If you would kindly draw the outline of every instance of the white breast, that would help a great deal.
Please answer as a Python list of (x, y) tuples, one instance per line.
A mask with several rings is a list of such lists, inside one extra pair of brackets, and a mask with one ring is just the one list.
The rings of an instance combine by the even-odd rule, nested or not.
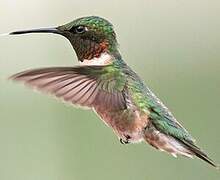
[(105, 52), (101, 54), (100, 57), (97, 58), (96, 56), (95, 58), (88, 60), (89, 59), (84, 59), (83, 62), (80, 62), (80, 65), (91, 65), (89, 66), (95, 65), (93, 66), (98, 65), (107, 65), (111, 63), (112, 61), (112, 56), (110, 55), (106, 52)]

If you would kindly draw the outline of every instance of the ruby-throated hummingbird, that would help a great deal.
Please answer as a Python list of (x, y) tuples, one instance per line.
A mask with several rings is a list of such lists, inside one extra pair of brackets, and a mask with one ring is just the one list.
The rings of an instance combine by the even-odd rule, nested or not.
[(139, 76), (128, 66), (119, 53), (116, 37), (112, 24), (106, 20), (102, 18), (94, 16), (90, 16), (77, 19), (67, 24), (53, 28), (48, 28), (28, 30), (11, 32), (10, 35), (15, 35), (29, 33), (53, 33), (61, 35), (67, 38), (73, 47), (80, 62), (80, 66), (72, 67), (53, 67), (29, 70), (16, 74), (11, 77), (13, 80), (22, 81), (26, 84), (39, 90), (53, 95), (73, 104), (93, 109), (108, 126), (112, 128), (122, 144), (134, 143), (144, 141), (148, 143), (159, 150), (168, 152), (174, 156), (181, 155), (189, 157), (196, 156), (207, 162), (213, 166), (218, 167), (195, 143), (195, 141), (187, 131), (174, 117), (171, 113), (143, 82)]

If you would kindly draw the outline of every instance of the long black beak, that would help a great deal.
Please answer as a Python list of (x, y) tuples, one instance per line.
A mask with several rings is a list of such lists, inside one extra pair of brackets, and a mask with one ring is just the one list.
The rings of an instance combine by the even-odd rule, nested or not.
[(15, 31), (8, 34), (11, 35), (17, 35), (31, 33), (51, 33), (58, 34), (62, 35), (62, 32), (57, 28), (38, 28), (40, 29), (35, 29), (27, 30)]

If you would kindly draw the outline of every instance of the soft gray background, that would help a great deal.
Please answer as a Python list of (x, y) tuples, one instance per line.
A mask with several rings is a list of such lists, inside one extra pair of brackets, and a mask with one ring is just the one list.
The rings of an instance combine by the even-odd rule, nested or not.
[[(140, 144), (123, 146), (109, 128), (104, 125), (93, 112), (73, 108), (45, 95), (36, 93), (21, 85), (7, 81), (7, 77), (14, 73), (30, 68), (64, 65), (68, 66), (77, 65), (76, 56), (67, 40), (57, 35), (38, 34), (15, 37), (0, 37), (0, 180), (85, 180), (89, 179), (100, 180), (110, 180), (114, 179), (127, 180), (160, 180), (164, 179), (175, 180), (184, 180), (188, 179), (199, 180), (220, 180), (220, 173), (205, 163), (197, 159), (193, 160), (184, 158), (176, 159), (164, 153), (159, 152), (144, 143)], [(109, 1), (97, 0), (64, 0), (60, 1), (52, 0), (0, 0), (0, 18), (1, 26), (0, 33), (21, 29), (54, 26), (62, 24), (84, 15), (98, 15), (109, 19), (115, 26), (120, 44), (120, 49), (124, 58), (139, 74), (152, 89), (172, 111), (176, 117), (192, 134), (196, 138), (199, 145), (208, 152), (213, 159), (220, 163), (220, 141), (219, 137), (220, 120), (219, 116), (220, 100), (220, 4), (219, 0), (147, 0), (143, 1), (113, 0)]]

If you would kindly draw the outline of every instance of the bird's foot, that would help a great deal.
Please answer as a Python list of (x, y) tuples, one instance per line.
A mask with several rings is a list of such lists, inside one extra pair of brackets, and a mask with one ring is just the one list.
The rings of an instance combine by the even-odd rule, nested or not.
[(128, 135), (124, 137), (126, 138), (124, 139), (120, 138), (120, 143), (123, 144), (130, 144), (130, 141), (128, 141), (132, 138)]

